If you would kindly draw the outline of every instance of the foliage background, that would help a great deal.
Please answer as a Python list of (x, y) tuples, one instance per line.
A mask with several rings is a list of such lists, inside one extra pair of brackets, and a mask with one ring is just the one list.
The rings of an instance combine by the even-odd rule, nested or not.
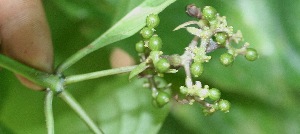
[[(194, 3), (201, 7), (208, 5), (214, 6), (221, 14), (227, 16), (228, 23), (238, 30), (242, 30), (245, 40), (258, 50), (260, 57), (256, 62), (248, 62), (242, 57), (238, 57), (232, 67), (223, 67), (218, 61), (218, 56), (225, 50), (218, 50), (212, 54), (213, 58), (210, 63), (205, 64), (205, 72), (200, 78), (204, 83), (221, 90), (223, 98), (230, 100), (232, 107), (231, 111), (226, 114), (219, 112), (211, 116), (204, 116), (199, 105), (189, 106), (184, 106), (174, 103), (164, 109), (154, 109), (151, 104), (150, 91), (141, 88), (142, 81), (127, 82), (127, 75), (107, 77), (80, 83), (68, 86), (68, 90), (70, 90), (97, 123), (108, 133), (192, 133), (226, 133), (230, 134), (235, 133), (251, 134), (256, 133), (300, 133), (300, 85), (299, 81), (300, 77), (300, 27), (298, 26), (300, 1), (284, 0), (266, 0), (262, 1), (256, 0), (251, 1), (239, 0), (209, 0), (204, 1), (194, 0), (178, 0), (160, 14), (161, 22), (157, 30), (164, 42), (163, 50), (166, 54), (181, 53), (192, 38), (185, 30), (171, 32), (176, 26), (191, 19), (184, 13), (186, 4)], [(44, 1), (44, 6), (51, 29), (55, 51), (55, 65), (59, 64), (72, 54), (92, 41), (100, 35), (135, 6), (142, 2), (141, 0), (95, 0), (83, 1), (60, 0), (58, 1)], [(19, 83), (11, 72), (4, 70), (0, 70), (0, 133), (16, 133), (20, 134), (39, 133), (46, 133), (43, 109), (43, 101), (44, 93), (28, 90)], [(89, 55), (67, 71), (66, 75), (83, 73), (111, 68), (109, 62), (109, 55), (112, 49), (120, 46), (137, 59), (137, 55), (134, 51), (134, 44), (141, 39), (138, 34), (125, 40), (106, 47)], [(55, 128), (57, 133), (87, 133), (88, 129), (66, 104), (59, 99), (54, 99)], [(173, 83), (173, 89), (177, 90), (179, 86), (184, 84), (184, 76), (181, 71), (176, 77), (167, 75), (167, 81)]]

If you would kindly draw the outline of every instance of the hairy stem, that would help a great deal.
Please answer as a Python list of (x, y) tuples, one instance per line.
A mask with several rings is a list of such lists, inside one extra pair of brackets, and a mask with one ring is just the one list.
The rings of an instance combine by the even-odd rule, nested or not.
[(190, 88), (191, 88), (193, 84), (190, 70), (190, 65), (192, 61), (193, 54), (190, 50), (189, 48), (196, 47), (198, 43), (199, 37), (195, 36), (193, 40), (191, 42), (188, 47), (185, 51), (183, 55), (182, 54), (181, 59), (182, 63), (181, 63), (184, 68), (186, 76), (185, 82), (187, 87)]
[(103, 131), (99, 128), (98, 127), (88, 115), (83, 109), (80, 105), (72, 96), (72, 95), (65, 91), (64, 91), (62, 92), (61, 92), (58, 96), (64, 100), (78, 115), (87, 125), (90, 129), (90, 130), (96, 134), (103, 134)]
[(61, 88), (61, 80), (58, 76), (44, 72), (38, 70), (25, 65), (19, 62), (1, 54), (0, 55), (0, 66), (22, 76), (35, 83), (41, 86), (49, 88), (53, 91), (56, 92), (60, 90)]
[(52, 104), (53, 96), (53, 92), (48, 88), (46, 91), (45, 101), (44, 104), (45, 102), (44, 107), (45, 107), (44, 110), (46, 118), (47, 134), (54, 134), (54, 120), (53, 115)]
[(116, 68), (112, 69), (99, 71), (85, 74), (81, 74), (77, 75), (69, 76), (65, 78), (64, 84), (69, 84), (78, 82), (87, 80), (92, 79), (98, 78), (111, 75), (119, 74), (129, 72), (133, 70), (136, 66), (130, 66), (126, 67)]

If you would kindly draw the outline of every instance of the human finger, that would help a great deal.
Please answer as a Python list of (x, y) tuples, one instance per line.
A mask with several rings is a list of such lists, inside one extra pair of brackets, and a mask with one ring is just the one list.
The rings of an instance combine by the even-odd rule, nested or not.
[[(51, 38), (48, 25), (46, 20), (44, 11), (40, 0), (0, 0), (0, 31), (1, 49), (2, 53), (10, 57), (23, 63), (39, 70), (51, 73), (53, 70), (53, 50), (52, 45)], [(38, 90), (43, 88), (39, 86), (22, 77), (17, 75), (20, 81), (26, 86), (33, 89)]]

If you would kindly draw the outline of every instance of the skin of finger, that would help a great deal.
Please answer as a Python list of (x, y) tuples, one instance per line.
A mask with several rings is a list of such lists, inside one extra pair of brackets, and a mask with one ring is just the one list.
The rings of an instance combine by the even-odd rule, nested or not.
[[(32, 67), (45, 72), (52, 73), (53, 69), (53, 49), (51, 39), (50, 31), (46, 20), (44, 11), (40, 0), (0, 0), (0, 33), (1, 49), (2, 53), (12, 58)], [(22, 84), (32, 89), (39, 90), (43, 88), (39, 86), (22, 77), (17, 75)]]
[(135, 65), (135, 61), (134, 61), (133, 57), (132, 57), (125, 51), (120, 48), (114, 48), (111, 53), (110, 56), (110, 63), (112, 68), (126, 67), (127, 66)]

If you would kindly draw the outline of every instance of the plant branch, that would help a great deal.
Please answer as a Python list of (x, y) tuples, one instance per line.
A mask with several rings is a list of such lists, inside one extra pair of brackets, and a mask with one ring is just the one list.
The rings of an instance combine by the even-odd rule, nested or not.
[(194, 97), (195, 100), (202, 105), (207, 108), (211, 108), (212, 106), (213, 105), (209, 103), (203, 100), (202, 100), (198, 97)]
[(64, 83), (65, 85), (78, 82), (87, 80), (92, 79), (98, 78), (111, 75), (119, 74), (129, 72), (133, 70), (135, 67), (136, 69), (136, 64), (135, 66), (131, 66), (125, 67), (117, 68), (106, 70), (99, 71), (90, 73), (84, 74), (75, 75), (66, 77)]
[(98, 127), (93, 121), (87, 114), (80, 105), (72, 96), (72, 95), (67, 92), (68, 91), (65, 91), (61, 92), (58, 96), (64, 100), (78, 115), (87, 125), (90, 129), (92, 131), (96, 134), (103, 134), (103, 131), (99, 128)]
[(52, 104), (53, 96), (53, 92), (48, 88), (46, 91), (45, 101), (44, 104), (45, 102), (44, 106), (45, 106), (44, 110), (46, 118), (47, 134), (54, 134), (54, 120), (53, 115)]
[(181, 63), (184, 68), (186, 76), (185, 82), (187, 87), (189, 88), (192, 87), (193, 83), (192, 81), (190, 69), (190, 65), (192, 61), (193, 54), (190, 50), (189, 48), (191, 48), (196, 47), (198, 43), (199, 37), (195, 36), (194, 38), (186, 49), (184, 53), (181, 57), (181, 59), (182, 63)]
[(20, 75), (37, 84), (44, 87), (50, 88), (52, 91), (57, 92), (61, 89), (61, 80), (58, 76), (44, 72), (38, 70), (31, 67), (25, 65), (19, 62), (1, 54), (0, 55), (0, 66), (13, 72)]

